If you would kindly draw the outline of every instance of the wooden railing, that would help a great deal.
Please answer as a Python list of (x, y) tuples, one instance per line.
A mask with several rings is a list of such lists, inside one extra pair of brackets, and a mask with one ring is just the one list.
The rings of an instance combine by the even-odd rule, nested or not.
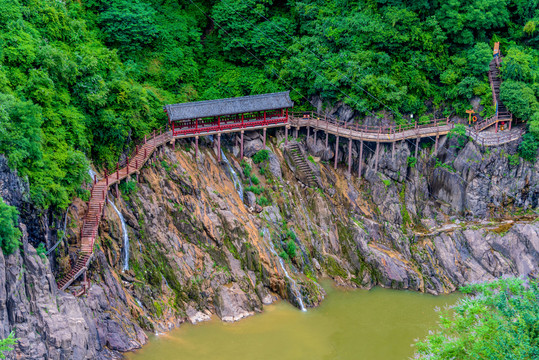
[(263, 117), (257, 116), (245, 117), (242, 119), (226, 119), (223, 121), (213, 121), (205, 123), (195, 123), (179, 128), (175, 128), (173, 133), (174, 137), (182, 137), (189, 136), (204, 135), (221, 132), (227, 132), (253, 129), (266, 126), (285, 125), (288, 123), (288, 117), (285, 115), (271, 113)]
[[(447, 134), (459, 123), (465, 125), (467, 134), (473, 141), (482, 146), (494, 146), (517, 140), (522, 136), (523, 130), (511, 132), (498, 133), (494, 134), (488, 133), (482, 133), (481, 130), (489, 126), (496, 121), (502, 121), (495, 118), (490, 118), (472, 127), (468, 127), (468, 121), (464, 119), (450, 122), (448, 118), (442, 119), (436, 119), (424, 124), (415, 123), (404, 126), (370, 126), (351, 123), (336, 119), (333, 117), (321, 115), (314, 112), (304, 113), (291, 113), (290, 123), (294, 126), (308, 126), (344, 137), (369, 141), (392, 142), (412, 138), (430, 137)], [(483, 126), (486, 123), (490, 123), (489, 125)]]
[(294, 126), (307, 126), (319, 129), (335, 135), (348, 137), (353, 139), (371, 141), (392, 142), (412, 138), (417, 138), (442, 135), (446, 134), (452, 129), (454, 125), (448, 118), (431, 120), (427, 123), (420, 123), (416, 122), (412, 124), (383, 126), (379, 125), (366, 125), (348, 122), (343, 121), (330, 116), (318, 114), (314, 112), (308, 113), (293, 113), (290, 119), (290, 123)]
[[(172, 133), (168, 131), (163, 133), (161, 129), (159, 136), (155, 131), (150, 138), (145, 138), (141, 146), (137, 145), (132, 156), (126, 158), (121, 167), (119, 162), (115, 172), (109, 173), (105, 172), (105, 177), (99, 180), (95, 176), (93, 184), (87, 212), (83, 220), (83, 224), (81, 228), (81, 247), (75, 264), (72, 269), (68, 274), (58, 281), (58, 286), (61, 290), (65, 290), (69, 285), (87, 270), (93, 255), (94, 247), (97, 236), (99, 224), (103, 213), (107, 198), (108, 188), (112, 185), (139, 171), (140, 169), (151, 156), (157, 147), (172, 139)], [(80, 296), (84, 291), (75, 294)], [(86, 285), (84, 284), (83, 291)]]

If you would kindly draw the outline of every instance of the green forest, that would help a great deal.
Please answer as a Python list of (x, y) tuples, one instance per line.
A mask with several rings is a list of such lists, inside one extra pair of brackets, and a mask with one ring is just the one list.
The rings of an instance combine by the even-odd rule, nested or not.
[(153, 129), (166, 124), (163, 104), (291, 90), (291, 96), (299, 108), (312, 109), (311, 100), (319, 96), (328, 107), (342, 101), (362, 115), (391, 116), (399, 123), (403, 114), (424, 115), (435, 111), (446, 116), (453, 114), (464, 116), (472, 97), (479, 96), (487, 112), (492, 113), (492, 97), (487, 75), (494, 42), (499, 41), (504, 55), (501, 98), (517, 119), (530, 122), (530, 131), (525, 144), (536, 150), (539, 136), (539, 0), (450, 0), (446, 1), (352, 0), (154, 0), (65, 0), (0, 0), (0, 152), (7, 155), (10, 166), (30, 182), (31, 199), (40, 208), (65, 209), (74, 196), (83, 196), (80, 185), (88, 179), (87, 170), (90, 160), (100, 167), (113, 168), (122, 152)]

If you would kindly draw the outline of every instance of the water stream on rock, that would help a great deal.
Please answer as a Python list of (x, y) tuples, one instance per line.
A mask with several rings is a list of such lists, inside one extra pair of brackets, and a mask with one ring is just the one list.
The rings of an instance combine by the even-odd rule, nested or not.
[(195, 325), (183, 324), (179, 328), (158, 337), (150, 335), (150, 342), (140, 350), (127, 355), (129, 360), (229, 360), (246, 359), (269, 360), (333, 360), (337, 359), (400, 360), (411, 358), (414, 352), (414, 339), (425, 337), (430, 329), (436, 329), (438, 318), (435, 308), (443, 308), (447, 304), (454, 304), (461, 295), (456, 294), (437, 296), (407, 291), (377, 288), (370, 290), (344, 290), (333, 286), (327, 282), (322, 282), (327, 293), (327, 297), (318, 308), (314, 308), (305, 313), (299, 312), (287, 302), (280, 301), (273, 305), (265, 306), (263, 313), (234, 323), (223, 323), (215, 316), (211, 321)]
[(109, 198), (109, 203), (110, 203), (120, 219), (121, 223), (124, 245), (123, 243), (124, 258), (123, 271), (125, 271), (129, 270), (129, 239), (126, 225), (125, 220), (123, 216), (112, 201)]
[(222, 160), (226, 163), (228, 171), (230, 172), (235, 188), (239, 195), (241, 200), (243, 201), (244, 199), (243, 190), (243, 186), (237, 174), (230, 163), (223, 151), (221, 148), (221, 152)]
[(285, 274), (286, 277), (290, 282), (292, 290), (295, 294), (296, 300), (300, 306), (301, 311), (306, 311), (306, 308), (304, 306), (303, 300), (299, 291), (297, 287), (297, 283), (289, 274), (284, 265), (283, 259), (277, 254), (273, 246), (273, 244), (269, 235), (269, 231), (265, 227), (262, 231), (264, 235), (264, 238), (268, 244), (268, 247), (273, 254), (278, 258), (281, 268)]

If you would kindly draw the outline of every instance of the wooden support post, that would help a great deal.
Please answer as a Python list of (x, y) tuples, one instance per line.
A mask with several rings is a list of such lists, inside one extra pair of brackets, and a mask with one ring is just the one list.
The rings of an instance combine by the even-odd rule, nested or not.
[(348, 172), (351, 176), (352, 162), (352, 138), (349, 138), (348, 155)]
[(295, 131), (295, 139), (299, 138), (298, 137), (299, 129), (299, 125), (297, 125)]
[(286, 125), (285, 128), (285, 146), (289, 145), (288, 144), (288, 135), (289, 125)]
[(195, 160), (198, 155), (198, 149), (199, 151), (198, 147), (199, 137), (197, 136), (195, 136)]
[(363, 140), (361, 140), (360, 143), (360, 149), (359, 162), (358, 173), (358, 177), (361, 178), (362, 172), (362, 168), (363, 160), (362, 162), (363, 145)]
[(419, 137), (416, 138), (415, 151), (415, 157), (417, 160), (418, 154), (419, 138)]
[(119, 180), (119, 163), (117, 163), (117, 180)]
[(126, 165), (127, 167), (127, 177), (129, 174), (129, 157), (127, 157)]
[(435, 152), (436, 152), (438, 148), (438, 144), (439, 136), (437, 133), (435, 140)]
[(139, 180), (139, 171), (136, 171), (136, 181), (138, 184)]
[(317, 137), (317, 131), (319, 130), (315, 129), (313, 131), (313, 143), (316, 147)]
[(308, 142), (310, 134), (310, 128), (311, 127), (307, 126), (307, 142)]
[(512, 119), (509, 120), (508, 130), (510, 131), (511, 129)]
[(118, 186), (118, 182), (116, 182), (115, 185), (115, 189), (116, 197), (118, 198), (120, 195)]
[(498, 130), (498, 122), (496, 122), (495, 125), (495, 131), (497, 134)]
[(393, 141), (392, 144), (392, 161), (394, 161), (395, 147), (395, 141)]
[(242, 129), (241, 133), (240, 142), (240, 159), (243, 159), (244, 151), (244, 132)]
[(338, 168), (337, 167), (338, 151), (339, 141), (339, 137), (337, 134), (336, 138), (335, 153), (334, 165), (334, 169)]
[(328, 145), (328, 138), (329, 134), (326, 130), (325, 148), (326, 147), (327, 149)]
[(218, 161), (221, 162), (221, 135), (219, 132), (217, 135), (218, 153)]
[(380, 143), (378, 138), (376, 143), (375, 158), (375, 171), (378, 171), (379, 153), (379, 145)]
[(265, 149), (266, 146), (266, 138), (267, 128), (263, 128), (263, 145)]

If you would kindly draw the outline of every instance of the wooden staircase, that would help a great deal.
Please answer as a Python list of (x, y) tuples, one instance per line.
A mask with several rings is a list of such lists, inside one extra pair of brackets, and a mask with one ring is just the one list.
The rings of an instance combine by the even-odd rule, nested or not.
[(500, 68), (503, 58), (499, 49), (499, 43), (495, 44), (494, 56), (489, 65), (489, 72), (488, 74), (493, 97), (493, 103), (496, 108), (496, 113), (494, 117), (485, 120), (475, 125), (475, 130), (481, 131), (498, 122), (506, 122), (510, 123), (512, 120), (512, 115), (504, 105), (500, 98), (500, 88), (502, 81), (500, 74)]
[[(105, 178), (99, 180), (95, 179), (88, 205), (88, 210), (83, 220), (83, 224), (81, 230), (81, 246), (75, 263), (70, 272), (58, 281), (57, 285), (60, 290), (64, 290), (71, 284), (81, 275), (86, 272), (93, 257), (94, 246), (97, 235), (100, 220), (102, 216), (107, 197), (108, 190), (110, 186), (135, 173), (137, 173), (154, 152), (157, 147), (172, 139), (172, 132), (167, 132), (157, 135), (154, 131), (153, 136), (149, 141), (145, 138), (144, 142), (140, 148), (137, 146), (133, 157), (126, 160), (120, 169), (118, 164), (116, 172), (109, 174), (105, 173)], [(75, 295), (82, 295), (88, 284), (84, 281), (83, 286), (83, 290)]]
[(303, 176), (308, 186), (313, 187), (317, 186), (316, 178), (313, 172), (301, 150), (298, 143), (294, 142), (289, 145), (287, 149), (293, 161), (298, 173)]

